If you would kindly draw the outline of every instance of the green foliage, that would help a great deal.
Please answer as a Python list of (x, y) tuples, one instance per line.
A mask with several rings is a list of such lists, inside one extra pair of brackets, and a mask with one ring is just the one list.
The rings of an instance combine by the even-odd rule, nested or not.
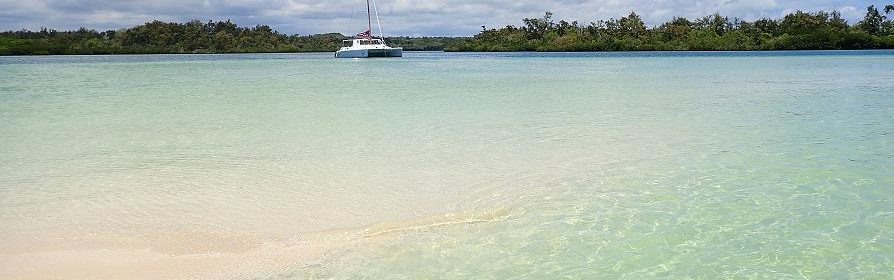
[(884, 22), (885, 18), (878, 10), (874, 5), (870, 5), (867, 9), (867, 13), (863, 20), (858, 23), (857, 26), (860, 30), (873, 35), (877, 35), (880, 34), (883, 22)]
[[(76, 31), (60, 31), (43, 29), (36, 32), (24, 30), (12, 32), (0, 32), (0, 55), (92, 54), (135, 54), (158, 53), (224, 53), (271, 52), (332, 52), (339, 48), (345, 36), (335, 33), (302, 36), (281, 34), (266, 25), (259, 25), (251, 28), (241, 27), (229, 21), (216, 22), (212, 21), (205, 23), (196, 20), (183, 23), (174, 23), (155, 21), (127, 29), (99, 32), (82, 28)], [(390, 42), (408, 46), (407, 50), (441, 50), (446, 42), (460, 40), (451, 38), (419, 38), (399, 37), (387, 39)]]
[[(509, 26), (498, 29), (485, 30), (472, 38), (448, 44), (445, 49), (449, 51), (626, 51), (649, 50), (805, 50), (894, 48), (891, 38), (894, 34), (894, 22), (885, 18), (874, 6), (869, 6), (866, 18), (853, 26), (848, 25), (839, 12), (808, 12), (798, 11), (779, 19), (762, 18), (752, 22), (729, 18), (718, 13), (694, 20), (678, 17), (655, 27), (646, 27), (639, 15), (633, 12), (619, 19), (598, 20), (587, 25), (562, 21), (554, 22), (552, 13), (548, 12), (541, 18), (525, 18), (521, 27)], [(885, 13), (894, 13), (894, 4), (885, 7)]]
[[(640, 16), (634, 12), (618, 19), (599, 20), (586, 24), (561, 20), (556, 23), (551, 12), (546, 12), (542, 18), (524, 18), (522, 27), (511, 26), (495, 29), (486, 29), (471, 38), (425, 37), (420, 38), (402, 37), (387, 38), (388, 42), (409, 50), (438, 51), (638, 51), (661, 50), (781, 50), (894, 48), (894, 21), (885, 16), (894, 13), (894, 5), (886, 5), (882, 13), (874, 6), (868, 6), (866, 17), (851, 27), (839, 12), (794, 12), (780, 19), (764, 18), (751, 22), (730, 18), (717, 13), (694, 20), (678, 17), (655, 27), (647, 27)], [(182, 53), (304, 52), (331, 52), (339, 48), (345, 36), (335, 33), (300, 36), (282, 34), (263, 24), (250, 28), (238, 26), (230, 21), (204, 22), (195, 20), (184, 23), (174, 23), (155, 21), (127, 29), (100, 32), (83, 28), (75, 31), (60, 31), (43, 29), (39, 31), (27, 30), (0, 32), (0, 55), (91, 54)]]

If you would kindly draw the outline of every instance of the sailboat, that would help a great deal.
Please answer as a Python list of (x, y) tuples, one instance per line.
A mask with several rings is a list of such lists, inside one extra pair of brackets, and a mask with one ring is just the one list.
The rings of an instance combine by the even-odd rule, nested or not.
[[(355, 38), (350, 40), (343, 40), (342, 46), (335, 54), (335, 58), (358, 58), (381, 57), (402, 57), (402, 53), (403, 49), (399, 47), (389, 47), (384, 41), (384, 37), (380, 38), (375, 38), (372, 33), (372, 27), (371, 23), (372, 13), (370, 6), (370, 0), (366, 0), (368, 21), (367, 30), (356, 34)], [(381, 32), (381, 23), (379, 22), (377, 10), (376, 12), (377, 23)]]

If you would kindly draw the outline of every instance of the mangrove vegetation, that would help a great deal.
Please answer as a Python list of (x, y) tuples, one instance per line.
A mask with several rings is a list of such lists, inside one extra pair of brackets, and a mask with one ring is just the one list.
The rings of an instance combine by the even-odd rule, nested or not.
[(508, 26), (497, 29), (484, 30), (470, 39), (448, 46), (448, 50), (457, 51), (658, 51), (669, 50), (686, 51), (709, 50), (826, 50), (894, 48), (894, 22), (887, 17), (894, 14), (894, 5), (886, 5), (881, 12), (874, 6), (869, 6), (863, 19), (851, 26), (837, 11), (795, 12), (778, 19), (764, 18), (753, 21), (730, 18), (717, 13), (696, 19), (677, 17), (658, 26), (647, 27), (640, 15), (634, 12), (618, 19), (600, 20), (586, 24), (561, 20), (555, 23), (552, 13), (548, 12), (541, 18), (525, 18), (522, 26)]
[[(216, 22), (193, 21), (182, 23), (155, 21), (127, 29), (105, 31), (101, 32), (84, 28), (74, 31), (60, 31), (43, 29), (39, 31), (20, 30), (0, 33), (0, 55), (94, 54), (132, 54), (205, 53), (258, 53), (281, 52), (330, 52), (339, 48), (342, 40), (347, 39), (343, 34), (333, 33), (301, 36), (281, 34), (265, 24), (252, 27), (241, 27), (229, 20)], [(408, 50), (442, 50), (444, 45), (460, 39), (455, 38), (433, 37), (412, 38), (408, 37), (394, 37), (387, 40), (396, 43)]]
[[(525, 18), (521, 26), (508, 26), (496, 29), (485, 29), (473, 37), (448, 38), (444, 37), (392, 37), (385, 40), (407, 50), (486, 51), (636, 51), (675, 50), (688, 51), (711, 50), (826, 50), (894, 48), (894, 5), (887, 5), (880, 9), (874, 6), (868, 7), (864, 18), (852, 24), (848, 23), (838, 11), (794, 12), (777, 19), (763, 18), (751, 21), (728, 17), (718, 13), (695, 19), (676, 17), (665, 23), (655, 26), (647, 26), (640, 15), (634, 12), (618, 19), (598, 20), (584, 25), (576, 21), (555, 21), (550, 11), (540, 18)], [(183, 23), (155, 21), (130, 28), (117, 30), (99, 31), (83, 28), (72, 31), (49, 30), (45, 28), (38, 31), (25, 30), (0, 32), (0, 55), (99, 54), (190, 53), (305, 52), (330, 52), (336, 50), (345, 36), (337, 33), (310, 35), (289, 35), (280, 33), (265, 25), (241, 27), (230, 21), (195, 21)]]

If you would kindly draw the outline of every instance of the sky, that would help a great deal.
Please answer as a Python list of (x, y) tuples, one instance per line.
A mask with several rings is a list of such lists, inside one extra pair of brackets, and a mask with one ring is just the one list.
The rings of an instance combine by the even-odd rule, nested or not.
[[(881, 1), (830, 0), (568, 0), (377, 0), (377, 8), (385, 35), (430, 36), (470, 36), (481, 30), (481, 25), (490, 28), (522, 24), (521, 19), (528, 17), (541, 17), (545, 11), (553, 11), (554, 18), (587, 23), (600, 19), (617, 18), (635, 11), (642, 16), (648, 25), (657, 25), (675, 16), (695, 18), (716, 12), (748, 20), (764, 17), (778, 18), (794, 11), (838, 10), (851, 24), (859, 21), (865, 14), (866, 6), (894, 4), (894, 0)], [(365, 29), (365, 0), (0, 0), (0, 30), (39, 29), (43, 27), (61, 30), (70, 30), (84, 27), (100, 30), (125, 28), (155, 20), (183, 22), (194, 19), (203, 20), (231, 20), (241, 26), (268, 25), (280, 32), (290, 34), (312, 34), (334, 32), (354, 34)], [(374, 33), (378, 34), (378, 28), (374, 28)]]

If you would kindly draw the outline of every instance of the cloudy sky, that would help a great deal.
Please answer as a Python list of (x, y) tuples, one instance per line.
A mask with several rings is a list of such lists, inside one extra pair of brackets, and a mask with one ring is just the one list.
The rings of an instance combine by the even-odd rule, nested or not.
[[(509, 24), (519, 25), (524, 17), (538, 17), (548, 10), (553, 11), (557, 18), (585, 22), (621, 16), (635, 10), (642, 15), (649, 25), (659, 24), (674, 16), (696, 17), (716, 12), (749, 20), (762, 17), (778, 17), (796, 10), (838, 10), (852, 23), (863, 17), (867, 5), (883, 6), (894, 1), (821, 0), (548, 0), (378, 0), (378, 10), (387, 35), (455, 35), (463, 36), (475, 34), (482, 26), (497, 27)], [(352, 21), (352, 13), (361, 0), (0, 0), (0, 30), (38, 29), (44, 27), (59, 29), (75, 29), (81, 26), (101, 30), (128, 27), (156, 19), (165, 21), (208, 20), (221, 20), (230, 19), (241, 25), (266, 24), (283, 33), (310, 34), (328, 32), (351, 34), (361, 31), (361, 14), (355, 14)]]

